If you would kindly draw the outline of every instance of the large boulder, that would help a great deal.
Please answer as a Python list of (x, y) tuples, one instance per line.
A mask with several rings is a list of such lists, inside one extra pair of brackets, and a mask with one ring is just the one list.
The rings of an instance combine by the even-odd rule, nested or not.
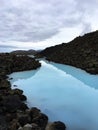
[(21, 104), (19, 108), (20, 110), (25, 111), (27, 108), (28, 110), (28, 107), (25, 103), (21, 102)]
[(25, 95), (21, 95), (19, 96), (21, 101), (26, 101), (27, 99)]
[(27, 100), (26, 96), (23, 95), (23, 90), (17, 89), (12, 89), (14, 90), (10, 90), (9, 93), (11, 95), (18, 95), (19, 96), (21, 101), (26, 101)]
[(15, 89), (11, 90), (10, 94), (16, 95), (14, 94), (21, 95), (23, 94), (23, 90), (18, 89)]
[(29, 114), (32, 119), (38, 117), (40, 113), (40, 110), (38, 108), (34, 107), (32, 107), (29, 112)]
[(50, 125), (50, 130), (66, 130), (66, 127), (64, 123), (59, 121), (55, 122)]
[(48, 122), (48, 118), (45, 114), (41, 113), (37, 116), (38, 117), (33, 118), (32, 123), (34, 123), (38, 125), (42, 130), (45, 130), (46, 126)]

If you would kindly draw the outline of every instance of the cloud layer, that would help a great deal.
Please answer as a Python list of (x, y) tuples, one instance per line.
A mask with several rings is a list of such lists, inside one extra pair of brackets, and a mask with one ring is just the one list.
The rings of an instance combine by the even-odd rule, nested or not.
[(81, 34), (88, 32), (92, 30), (97, 29), (98, 25), (98, 19), (97, 17), (98, 13), (97, 8), (98, 4), (98, 0), (0, 0), (0, 41), (5, 42), (10, 41), (29, 42), (36, 42), (43, 41), (52, 37), (56, 35), (60, 32), (61, 29), (66, 28), (76, 27), (80, 25), (81, 27)]

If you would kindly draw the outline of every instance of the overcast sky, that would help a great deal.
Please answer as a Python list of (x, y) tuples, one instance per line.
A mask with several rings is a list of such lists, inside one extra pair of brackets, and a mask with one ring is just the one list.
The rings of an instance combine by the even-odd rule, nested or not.
[(13, 48), (14, 47), (19, 47), (39, 49), (49, 46), (62, 43), (63, 42), (67, 42), (79, 35), (83, 35), (85, 33), (96, 30), (98, 29), (98, 0), (0, 0), (0, 43), (1, 47), (5, 46), (7, 47), (9, 46)]

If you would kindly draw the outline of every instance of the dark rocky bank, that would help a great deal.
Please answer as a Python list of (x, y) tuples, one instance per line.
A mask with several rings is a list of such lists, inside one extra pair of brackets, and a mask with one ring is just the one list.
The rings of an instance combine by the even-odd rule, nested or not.
[[(36, 69), (42, 65), (36, 60), (27, 56), (17, 56), (12, 54), (6, 53), (1, 53), (0, 56), (0, 130), (45, 130), (48, 122), (48, 117), (44, 114), (37, 108), (34, 107), (30, 109), (29, 110), (28, 106), (23, 102), (27, 100), (26, 99), (25, 95), (23, 95), (23, 91), (18, 89), (14, 89), (14, 90), (11, 89), (11, 85), (9, 81), (6, 79), (8, 78), (7, 75), (12, 73), (13, 72), (28, 70)], [(47, 130), (64, 130), (66, 129), (65, 125), (61, 122), (58, 121), (51, 124), (49, 129)]]
[(89, 33), (84, 35), (85, 36), (80, 36), (71, 41), (72, 42), (66, 43), (62, 43), (62, 44), (47, 48), (39, 53), (39, 56), (44, 57), (42, 56), (46, 57), (47, 60), (63, 64), (66, 64), (74, 66), (82, 69), (92, 74), (98, 74), (98, 31), (94, 31), (96, 32)]

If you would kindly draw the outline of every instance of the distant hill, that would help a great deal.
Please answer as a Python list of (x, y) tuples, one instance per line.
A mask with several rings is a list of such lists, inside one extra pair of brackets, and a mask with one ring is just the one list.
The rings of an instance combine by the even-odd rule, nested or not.
[(39, 52), (31, 49), (29, 50), (20, 50), (12, 51), (11, 54), (22, 55), (34, 55)]
[(47, 60), (56, 62), (58, 63), (71, 65), (85, 70), (90, 73), (94, 74), (98, 74), (98, 31), (94, 31), (96, 32), (92, 32), (84, 35), (85, 36), (80, 36), (71, 41), (72, 42), (66, 43), (62, 43), (62, 44), (47, 48), (39, 53), (41, 56), (45, 56)]

